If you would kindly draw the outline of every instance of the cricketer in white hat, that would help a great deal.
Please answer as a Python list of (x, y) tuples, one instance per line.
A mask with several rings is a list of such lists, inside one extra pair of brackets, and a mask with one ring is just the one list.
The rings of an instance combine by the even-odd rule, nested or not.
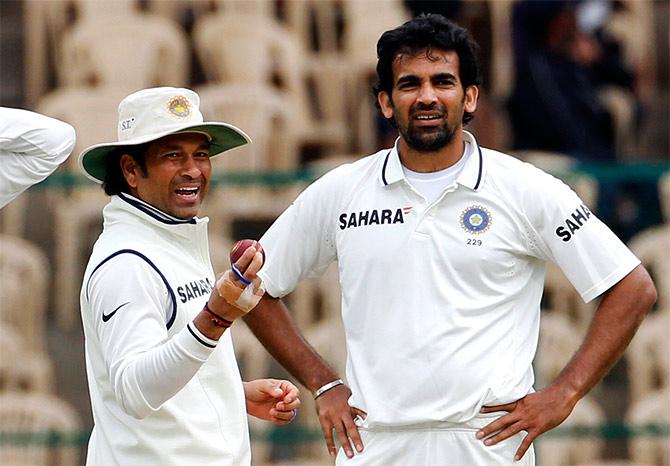
[(198, 217), (212, 171), (210, 157), (250, 141), (243, 132), (225, 123), (203, 123), (197, 94), (187, 89), (160, 88), (143, 90), (126, 97), (119, 106), (119, 134), (117, 142), (93, 146), (80, 155), (80, 165), (89, 176), (101, 182), (111, 200), (102, 210), (103, 230), (93, 246), (82, 282), (80, 303), (85, 342), (86, 369), (94, 423), (88, 446), (86, 464), (112, 466), (141, 465), (191, 465), (250, 466), (251, 460), (247, 414), (281, 425), (291, 422), (300, 404), (298, 389), (288, 381), (271, 379), (241, 380), (228, 328), (258, 302), (263, 293), (261, 279), (255, 275), (263, 264), (263, 254), (249, 247), (230, 269), (216, 277), (209, 254), (208, 217)]

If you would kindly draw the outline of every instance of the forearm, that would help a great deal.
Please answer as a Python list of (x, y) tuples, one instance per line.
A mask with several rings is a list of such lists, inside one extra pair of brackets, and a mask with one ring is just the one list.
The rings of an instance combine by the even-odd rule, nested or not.
[(116, 373), (115, 384), (125, 410), (135, 417), (143, 417), (158, 408), (182, 389), (193, 377), (208, 358), (227, 328), (220, 325), (221, 318), (231, 323), (243, 313), (220, 298), (215, 289), (209, 299), (209, 305), (215, 310), (214, 314), (204, 309), (183, 330), (160, 346), (155, 347), (123, 365), (123, 370), (112, 370), (112, 374)]
[(601, 380), (615, 363), (620, 359), (648, 311), (656, 300), (656, 291), (650, 278), (643, 266), (638, 266), (605, 294), (593, 318), (586, 336), (580, 348), (552, 385), (563, 392), (571, 401), (573, 406)]
[[(185, 328), (172, 338), (125, 363), (122, 370), (112, 370), (116, 389), (122, 405), (129, 414), (141, 418), (154, 411), (180, 391), (192, 378), (208, 358), (227, 328), (214, 323), (219, 318), (213, 318), (204, 309)], [(227, 312), (232, 306), (225, 304), (215, 308), (232, 320), (231, 313)]]
[(245, 322), (259, 340), (276, 360), (308, 389), (312, 392), (327, 383), (339, 377), (302, 336), (289, 314), (288, 310), (281, 300), (266, 295), (256, 307), (244, 317)]
[(157, 410), (183, 388), (197, 372), (215, 348), (217, 342), (209, 339), (195, 329), (192, 323), (161, 345), (141, 354), (124, 358), (111, 366), (111, 374), (117, 396), (121, 405), (128, 414), (140, 419)]

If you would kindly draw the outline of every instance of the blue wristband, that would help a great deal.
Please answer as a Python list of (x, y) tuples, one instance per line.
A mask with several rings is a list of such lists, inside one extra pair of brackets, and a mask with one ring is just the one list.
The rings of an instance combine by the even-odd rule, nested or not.
[(232, 267), (232, 271), (243, 284), (247, 285), (247, 286), (251, 284), (252, 282), (246, 279), (237, 268), (235, 264), (233, 264)]

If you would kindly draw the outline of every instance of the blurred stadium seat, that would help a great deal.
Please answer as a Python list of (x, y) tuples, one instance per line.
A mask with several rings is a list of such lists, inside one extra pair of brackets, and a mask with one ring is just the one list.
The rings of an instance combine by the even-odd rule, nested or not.
[(537, 352), (534, 365), (536, 380), (535, 387), (540, 388), (545, 387), (556, 378), (577, 350), (582, 340), (582, 332), (577, 329), (564, 314), (542, 311), (540, 323), (540, 333)]
[(79, 417), (71, 406), (54, 396), (36, 393), (8, 392), (0, 394), (0, 434), (6, 438), (15, 437), (15, 443), (0, 443), (0, 464), (8, 466), (79, 466), (81, 462), (75, 441), (67, 442), (68, 437), (75, 440), (81, 429), (82, 425)]
[(640, 327), (625, 354), (627, 362), (630, 397), (633, 403), (660, 389), (670, 390), (670, 339), (668, 335), (670, 328), (670, 312), (664, 310), (647, 317)]
[(625, 418), (630, 424), (638, 426), (653, 425), (660, 431), (659, 435), (642, 435), (633, 438), (630, 443), (631, 458), (638, 463), (658, 466), (666, 466), (670, 464), (670, 442), (667, 437), (667, 433), (663, 435), (662, 430), (664, 425), (666, 431), (670, 421), (670, 388), (666, 388), (649, 394), (632, 405)]
[(7, 323), (0, 321), (0, 392), (13, 391), (30, 391), (48, 393), (52, 390), (53, 365), (46, 354), (36, 352), (25, 346), (20, 335)]
[[(162, 17), (148, 14), (126, 15), (119, 21), (111, 21), (109, 17), (89, 17), (76, 22), (72, 28), (65, 33), (61, 42), (57, 69), (59, 80), (62, 86), (111, 86), (125, 89), (127, 94), (142, 88), (166, 85), (183, 86), (188, 82), (190, 65), (187, 38), (177, 25)], [(142, 40), (136, 40), (141, 35)]]
[(43, 353), (46, 349), (45, 327), (48, 293), (50, 282), (50, 270), (48, 261), (41, 249), (22, 238), (0, 235), (0, 298), (0, 320), (12, 326), (19, 334), (27, 350)]

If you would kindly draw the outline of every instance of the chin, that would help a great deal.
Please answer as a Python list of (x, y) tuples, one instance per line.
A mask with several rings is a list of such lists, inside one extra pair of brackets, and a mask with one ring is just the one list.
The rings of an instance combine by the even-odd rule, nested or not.
[(449, 144), (453, 138), (455, 132), (451, 132), (444, 128), (436, 128), (435, 130), (423, 132), (414, 130), (415, 131), (410, 131), (403, 135), (404, 139), (411, 148), (420, 152), (433, 152), (443, 148)]
[(199, 205), (198, 208), (187, 208), (175, 209), (168, 213), (174, 217), (179, 219), (186, 220), (190, 219), (197, 216), (199, 211)]

